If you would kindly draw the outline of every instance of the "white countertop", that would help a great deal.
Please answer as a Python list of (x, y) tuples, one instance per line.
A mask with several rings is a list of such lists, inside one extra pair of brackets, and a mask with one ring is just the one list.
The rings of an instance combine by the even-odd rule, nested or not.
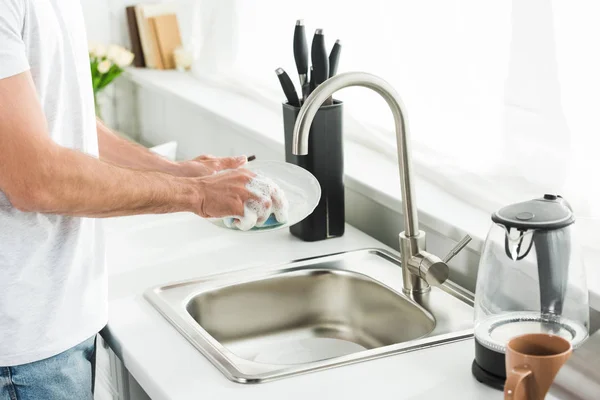
[(123, 361), (126, 367), (152, 399), (222, 399), (226, 398), (269, 399), (343, 398), (347, 399), (380, 398), (409, 399), (502, 399), (502, 393), (479, 384), (472, 376), (470, 370), (474, 354), (472, 339), (456, 343), (256, 385), (244, 385), (230, 382), (158, 313), (142, 296), (145, 289), (155, 285), (240, 269), (280, 263), (313, 256), (370, 247), (385, 248), (381, 243), (349, 226), (344, 237), (315, 243), (305, 243), (291, 236), (287, 230), (258, 234), (244, 234), (226, 231), (215, 227), (191, 214), (176, 214), (160, 216), (139, 216), (106, 220), (107, 256), (109, 272), (109, 305), (110, 317), (107, 333), (107, 341)]

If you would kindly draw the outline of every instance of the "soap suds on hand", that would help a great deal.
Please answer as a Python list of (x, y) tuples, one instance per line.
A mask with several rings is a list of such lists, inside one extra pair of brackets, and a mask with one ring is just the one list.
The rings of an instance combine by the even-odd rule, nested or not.
[(262, 227), (272, 214), (279, 223), (285, 223), (288, 219), (289, 204), (284, 192), (272, 179), (257, 174), (247, 185), (247, 189), (256, 196), (260, 200), (252, 199), (245, 202), (244, 207), (244, 215), (240, 216), (225, 218), (223, 221), (228, 228), (236, 228), (243, 231), (247, 231), (255, 227)]

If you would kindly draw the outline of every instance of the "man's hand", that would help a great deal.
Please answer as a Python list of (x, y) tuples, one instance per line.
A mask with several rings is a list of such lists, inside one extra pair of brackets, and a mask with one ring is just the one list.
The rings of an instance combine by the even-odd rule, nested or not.
[(288, 203), (281, 189), (271, 180), (242, 168), (230, 170), (200, 178), (194, 178), (199, 186), (200, 199), (193, 210), (197, 214), (205, 218), (222, 218), (231, 219), (231, 225), (243, 230), (248, 230), (256, 226), (262, 226), (272, 213), (279, 222), (285, 222), (287, 218)]
[(250, 182), (255, 176), (254, 172), (244, 169), (239, 169), (224, 172), (195, 179), (198, 184), (200, 196), (200, 200), (193, 211), (198, 215), (204, 218), (220, 218), (230, 216), (244, 216), (244, 203), (251, 199), (258, 201), (270, 207), (270, 199), (266, 198), (259, 198), (249, 191), (247, 187)]
[(180, 162), (177, 175), (184, 177), (201, 177), (213, 175), (220, 171), (239, 168), (247, 163), (247, 157), (245, 156), (220, 158), (207, 155), (204, 155), (189, 161)]

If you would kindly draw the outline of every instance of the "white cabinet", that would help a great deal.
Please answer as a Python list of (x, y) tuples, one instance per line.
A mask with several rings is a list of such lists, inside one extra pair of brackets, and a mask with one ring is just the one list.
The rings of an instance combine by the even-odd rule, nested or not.
[(106, 344), (102, 337), (99, 335), (97, 336), (95, 391), (94, 396), (95, 400), (150, 400), (150, 397), (145, 393), (141, 387), (129, 373), (126, 369), (121, 361), (111, 349)]
[(127, 392), (118, 378), (121, 373), (118, 364), (113, 360), (116, 359), (119, 361), (112, 350), (108, 347), (102, 337), (97, 335), (96, 360), (95, 394), (94, 396), (95, 400), (125, 400), (129, 398), (125, 395)]

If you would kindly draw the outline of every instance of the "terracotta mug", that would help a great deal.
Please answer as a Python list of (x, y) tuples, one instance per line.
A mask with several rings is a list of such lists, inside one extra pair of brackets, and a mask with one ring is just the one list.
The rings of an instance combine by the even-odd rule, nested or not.
[(505, 400), (543, 400), (560, 369), (570, 356), (572, 352), (572, 347), (569, 341), (561, 337), (548, 334), (528, 334), (516, 337), (509, 341), (506, 351), (506, 372), (507, 378), (504, 391)]

